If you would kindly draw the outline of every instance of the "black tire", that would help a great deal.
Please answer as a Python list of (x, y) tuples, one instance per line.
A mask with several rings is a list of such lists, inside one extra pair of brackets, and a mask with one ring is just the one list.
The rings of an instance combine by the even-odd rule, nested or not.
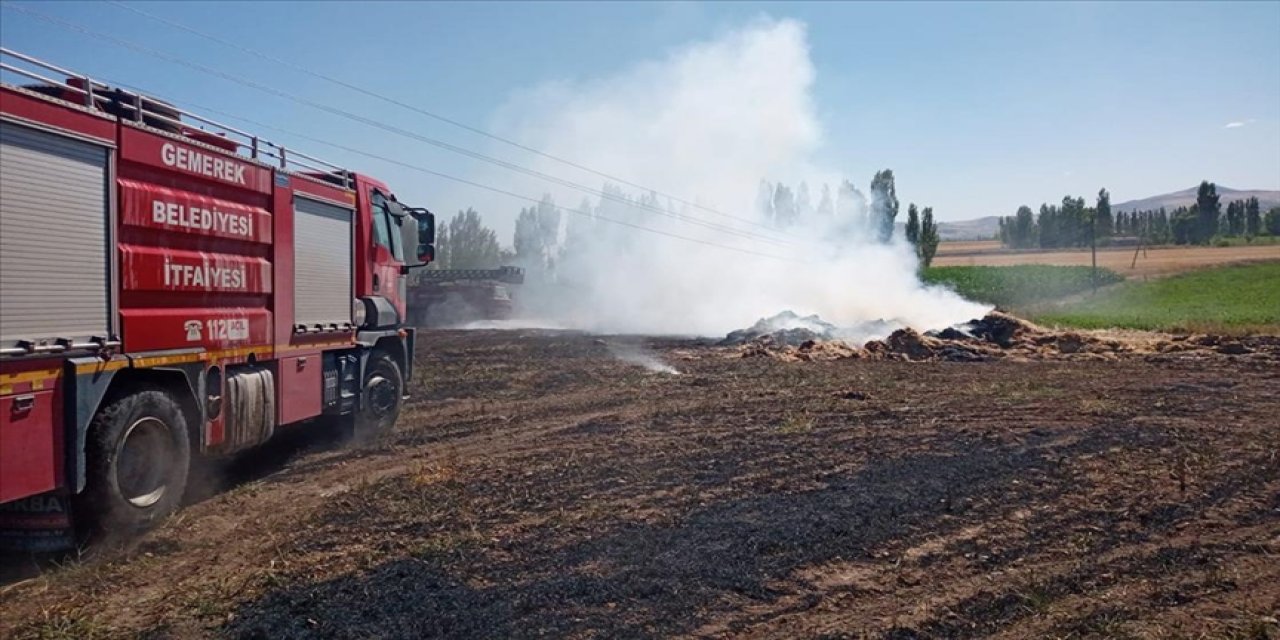
[(404, 388), (403, 376), (397, 363), (388, 353), (378, 351), (371, 354), (367, 362), (361, 389), (361, 400), (354, 419), (354, 435), (357, 440), (367, 440), (389, 433), (395, 424), (403, 404)]
[(179, 403), (170, 393), (160, 390), (150, 389), (138, 391), (112, 401), (98, 412), (90, 424), (86, 449), (86, 491), (81, 495), (82, 511), (88, 515), (95, 530), (103, 534), (133, 534), (152, 528), (177, 510), (181, 503), (188, 479), (191, 460), (188, 426)]

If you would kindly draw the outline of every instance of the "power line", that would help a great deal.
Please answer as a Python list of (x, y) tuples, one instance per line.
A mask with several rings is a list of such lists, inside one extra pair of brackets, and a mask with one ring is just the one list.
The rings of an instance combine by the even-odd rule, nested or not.
[[(189, 105), (198, 109), (316, 143), (451, 181), (537, 204), (541, 199), (444, 173), (384, 156), (265, 123), (210, 107), (189, 102)], [(648, 227), (595, 214), (588, 210), (565, 207), (556, 208), (584, 216), (592, 220), (601, 221), (637, 230), (707, 246), (763, 258), (796, 263), (801, 261), (786, 257), (723, 244)], [(98, 76), (99, 80), (142, 94), (158, 97), (158, 92), (153, 92), (139, 87)]]
[[(263, 123), (223, 111), (189, 103), (198, 108), (260, 127), (369, 158), (378, 160), (422, 173), (534, 203), (541, 203), (541, 199), (459, 177), (322, 139), (306, 134)], [(597, 215), (590, 211), (562, 206), (558, 208), (596, 220), (602, 221), (634, 229), (708, 246), (771, 259), (789, 262), (800, 262), (790, 258), (722, 244), (651, 228), (620, 220)]]
[(560, 163), (633, 188), (651, 192), (688, 206), (774, 232), (778, 231), (764, 224), (742, 217), (722, 212), (710, 207), (626, 180), (461, 122), (405, 102), (268, 54), (202, 31), (170, 19), (147, 12), (117, 0), (108, 0), (109, 4), (147, 18), (223, 45), (255, 57), (266, 59), (291, 69), (439, 121)]
[(520, 173), (596, 196), (602, 199), (621, 203), (700, 227), (754, 241), (780, 245), (789, 244), (789, 241), (770, 237), (757, 233), (738, 229), (665, 210), (657, 206), (631, 200), (613, 194), (482, 154), (392, 125), (302, 97), (212, 68), (126, 39), (96, 31), (78, 24), (18, 5), (4, 4), (0, 6), (13, 9), (54, 25), (97, 38), (232, 82), (392, 133), (407, 137), (475, 159), (481, 160)]

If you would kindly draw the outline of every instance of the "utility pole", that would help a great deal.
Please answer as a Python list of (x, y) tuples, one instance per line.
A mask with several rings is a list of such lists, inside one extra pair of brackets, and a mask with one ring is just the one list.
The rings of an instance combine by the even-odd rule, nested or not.
[(1131, 270), (1136, 269), (1136, 262), (1138, 257), (1140, 251), (1145, 259), (1146, 256), (1146, 246), (1148, 242), (1149, 222), (1144, 219), (1142, 228), (1131, 264)]

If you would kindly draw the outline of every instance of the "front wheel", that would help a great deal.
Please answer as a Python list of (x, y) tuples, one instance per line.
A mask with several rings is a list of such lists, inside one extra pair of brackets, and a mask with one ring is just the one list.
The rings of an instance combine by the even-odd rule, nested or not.
[(354, 420), (354, 434), (357, 439), (366, 439), (382, 435), (389, 432), (395, 424), (403, 404), (404, 388), (403, 376), (398, 365), (390, 355), (376, 351), (368, 360), (362, 387), (361, 401)]
[(172, 395), (162, 390), (151, 389), (136, 392), (112, 401), (96, 415), (90, 425), (86, 455), (86, 491), (80, 498), (96, 529), (103, 533), (135, 533), (151, 528), (173, 513), (180, 505), (187, 482), (190, 459), (188, 429), (182, 409)]

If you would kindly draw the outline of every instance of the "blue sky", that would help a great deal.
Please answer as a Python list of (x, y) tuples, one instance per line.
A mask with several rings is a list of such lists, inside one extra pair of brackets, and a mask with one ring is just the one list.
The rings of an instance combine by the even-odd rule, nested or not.
[[(485, 129), (534, 87), (607, 78), (695, 41), (706, 40), (766, 16), (804, 22), (814, 70), (812, 97), (823, 134), (815, 157), (864, 187), (877, 168), (894, 168), (901, 200), (932, 204), (942, 220), (1013, 213), (1018, 205), (1057, 201), (1067, 194), (1089, 196), (1107, 186), (1116, 202), (1181, 189), (1207, 179), (1235, 188), (1280, 188), (1280, 2), (1146, 3), (660, 3), (146, 3), (140, 8)], [(462, 176), (502, 177), (472, 161), (41, 22), (26, 13), (0, 11), (0, 41), (7, 46), (107, 79), (140, 85), (180, 104), (197, 103)], [(102, 3), (16, 3), (207, 65), (444, 140), (524, 163), (528, 156), (465, 133)], [(448, 212), (471, 203), (470, 189), (305, 142), (296, 145), (386, 178), (408, 200)], [(526, 203), (475, 194), (489, 216), (508, 217)]]

